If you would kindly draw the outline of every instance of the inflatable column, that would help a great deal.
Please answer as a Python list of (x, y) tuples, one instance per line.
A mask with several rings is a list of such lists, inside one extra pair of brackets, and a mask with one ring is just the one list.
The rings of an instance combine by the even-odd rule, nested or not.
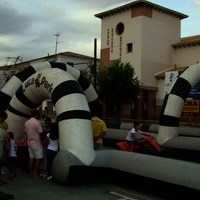
[(184, 106), (184, 102), (185, 100), (188, 96), (190, 92), (191, 88), (192, 88), (199, 82), (200, 78), (199, 76), (200, 72), (200, 64), (196, 64), (191, 66), (184, 71), (174, 82), (171, 88), (165, 96), (162, 107), (159, 122), (159, 133), (157, 138), (158, 144), (162, 145), (170, 139), (174, 137), (178, 136), (178, 129), (183, 106)]

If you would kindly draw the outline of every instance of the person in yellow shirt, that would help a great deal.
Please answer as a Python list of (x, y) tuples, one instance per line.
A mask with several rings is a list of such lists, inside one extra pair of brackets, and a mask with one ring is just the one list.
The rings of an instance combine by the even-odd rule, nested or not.
[(99, 150), (103, 148), (103, 137), (105, 136), (107, 129), (105, 122), (103, 120), (96, 116), (93, 116), (91, 119), (92, 123), (93, 137), (94, 144), (94, 148), (95, 150)]

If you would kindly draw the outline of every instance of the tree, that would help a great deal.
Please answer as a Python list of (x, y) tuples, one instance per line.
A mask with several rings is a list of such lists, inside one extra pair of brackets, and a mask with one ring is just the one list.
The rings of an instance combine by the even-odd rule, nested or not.
[(123, 104), (125, 103), (129, 103), (136, 99), (141, 85), (140, 82), (136, 76), (135, 71), (133, 67), (130, 63), (123, 63), (118, 60), (112, 64), (108, 67), (104, 68), (100, 68), (97, 78), (98, 80), (98, 90), (99, 98), (109, 103), (111, 103), (115, 105), (115, 111), (116, 115), (115, 116), (116, 122), (120, 122), (119, 121), (121, 117), (121, 109)]

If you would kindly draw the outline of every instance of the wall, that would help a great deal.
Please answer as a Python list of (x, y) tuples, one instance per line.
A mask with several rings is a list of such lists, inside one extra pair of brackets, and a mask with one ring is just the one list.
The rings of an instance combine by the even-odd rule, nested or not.
[(155, 78), (154, 79), (154, 74), (167, 68), (165, 67), (171, 65), (172, 60), (171, 59), (171, 45), (177, 42), (179, 42), (180, 38), (180, 20), (174, 17), (157, 11), (153, 11), (152, 18), (143, 17), (142, 24), (142, 67), (141, 65), (142, 71), (142, 77), (141, 81), (146, 85), (151, 86), (157, 86), (157, 82)]
[(174, 65), (176, 64), (178, 66), (185, 66), (189, 65), (187, 66), (194, 64), (198, 61), (200, 62), (200, 46), (190, 46), (192, 47), (187, 46), (186, 48), (182, 47), (183, 48), (172, 49), (172, 64)]

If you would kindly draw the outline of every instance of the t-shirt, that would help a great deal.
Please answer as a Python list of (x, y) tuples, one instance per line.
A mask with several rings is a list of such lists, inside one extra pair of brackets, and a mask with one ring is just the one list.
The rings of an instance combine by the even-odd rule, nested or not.
[(126, 138), (127, 141), (134, 141), (138, 139), (140, 139), (141, 135), (143, 132), (139, 130), (136, 131), (135, 128), (132, 128), (127, 135)]
[[(107, 131), (107, 129), (106, 125), (104, 121), (97, 117), (92, 117), (91, 121), (92, 119), (93, 138), (94, 137), (95, 137), (101, 134), (102, 133)], [(104, 142), (102, 141), (104, 140), (100, 139), (94, 142), (101, 144)]]
[[(54, 140), (53, 141), (50, 137), (49, 139), (49, 143), (47, 149), (54, 151), (58, 151), (58, 147), (59, 141), (58, 139)], [(49, 137), (49, 134), (47, 134), (47, 137)]]
[(28, 146), (31, 146), (37, 144), (41, 144), (40, 135), (40, 133), (43, 133), (43, 131), (41, 123), (36, 119), (32, 117), (33, 118), (30, 118), (27, 122), (26, 120), (24, 127), (25, 125), (25, 132), (27, 135), (27, 142)]

